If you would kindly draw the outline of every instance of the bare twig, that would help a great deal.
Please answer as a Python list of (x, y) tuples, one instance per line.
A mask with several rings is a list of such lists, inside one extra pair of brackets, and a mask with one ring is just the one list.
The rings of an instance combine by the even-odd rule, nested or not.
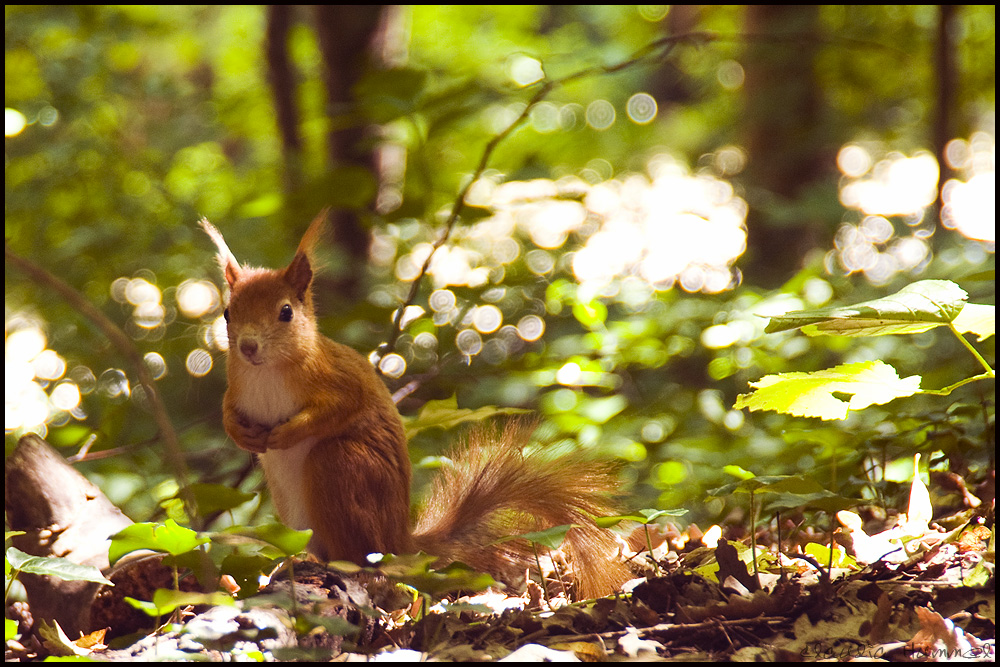
[[(465, 205), (465, 199), (471, 187), (484, 172), (495, 149), (503, 141), (528, 118), (533, 107), (544, 100), (553, 90), (573, 81), (591, 76), (617, 73), (639, 65), (656, 63), (665, 59), (677, 44), (684, 43), (699, 45), (714, 42), (741, 42), (748, 41), (778, 43), (800, 43), (804, 41), (846, 44), (850, 46), (873, 48), (902, 52), (893, 47), (878, 43), (838, 36), (830, 37), (809, 33), (768, 34), (764, 33), (719, 33), (712, 31), (692, 31), (666, 36), (654, 41), (638, 50), (622, 61), (611, 65), (591, 66), (557, 79), (544, 80), (538, 83), (539, 88), (529, 100), (521, 114), (487, 143), (476, 168), (456, 196), (440, 236), (432, 245), (432, 249), (412, 283), (409, 292), (394, 316), (392, 329), (388, 339), (379, 349), (379, 358), (383, 358), (394, 350), (402, 331), (402, 320), (407, 307), (413, 305), (424, 278), (438, 249), (448, 242)], [(376, 362), (376, 371), (382, 373)]]
[(753, 618), (742, 618), (736, 619), (714, 618), (702, 622), (692, 623), (663, 623), (642, 628), (629, 628), (625, 630), (577, 635), (559, 635), (557, 639), (561, 642), (583, 641), (596, 637), (604, 641), (620, 639), (626, 635), (634, 632), (641, 638), (654, 638), (662, 640), (674, 640), (680, 638), (690, 638), (694, 632), (716, 631), (725, 628), (755, 628), (761, 626), (772, 628), (789, 623), (789, 619), (778, 616), (760, 616)]
[[(432, 250), (424, 262), (419, 273), (413, 282), (406, 299), (396, 312), (390, 337), (380, 352), (380, 357), (384, 357), (393, 351), (398, 338), (402, 332), (401, 322), (406, 309), (413, 304), (423, 279), (429, 268), (436, 251), (447, 242), (465, 204), (465, 198), (469, 190), (485, 170), (491, 156), (496, 147), (527, 118), (533, 106), (544, 99), (555, 85), (549, 81), (531, 99), (521, 114), (506, 128), (490, 140), (486, 146), (476, 169), (456, 197), (442, 233), (432, 246)], [(377, 368), (381, 374), (381, 369)]]
[(465, 199), (470, 189), (484, 172), (495, 149), (516, 129), (527, 119), (534, 106), (541, 102), (556, 88), (578, 79), (598, 74), (616, 73), (639, 64), (664, 58), (675, 45), (684, 41), (709, 41), (709, 33), (691, 32), (662, 38), (638, 51), (628, 59), (614, 65), (589, 67), (561, 78), (540, 82), (539, 88), (530, 99), (521, 114), (505, 128), (489, 140), (484, 149), (477, 166), (457, 195), (439, 238), (434, 243), (418, 274), (412, 283), (408, 295), (396, 312), (388, 341), (381, 347), (379, 357), (384, 357), (392, 352), (402, 332), (401, 324), (406, 308), (413, 304), (437, 250), (448, 241), (465, 205)]
[(190, 507), (195, 507), (193, 498), (188, 487), (188, 472), (179, 444), (178, 438), (169, 418), (166, 408), (156, 388), (155, 382), (144, 361), (142, 355), (125, 332), (69, 284), (35, 263), (16, 254), (5, 244), (5, 261), (10, 263), (35, 283), (58, 293), (70, 306), (93, 324), (125, 358), (135, 374), (144, 390), (154, 419), (165, 446), (166, 458), (178, 480), (181, 496)]

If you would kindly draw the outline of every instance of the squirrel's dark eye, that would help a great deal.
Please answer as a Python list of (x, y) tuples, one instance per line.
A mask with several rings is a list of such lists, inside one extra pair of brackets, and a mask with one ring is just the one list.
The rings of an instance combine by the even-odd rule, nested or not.
[(228, 323), (230, 318), (229, 314), (229, 310), (230, 309), (226, 308), (223, 313), (225, 321)]
[(291, 306), (288, 304), (284, 304), (281, 308), (279, 315), (279, 321), (285, 322), (289, 322), (292, 320), (292, 316), (293, 312)]

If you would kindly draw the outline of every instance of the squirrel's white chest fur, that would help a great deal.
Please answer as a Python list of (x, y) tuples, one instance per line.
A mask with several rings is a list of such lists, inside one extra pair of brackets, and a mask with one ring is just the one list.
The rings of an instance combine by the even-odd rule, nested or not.
[(248, 365), (241, 372), (240, 390), (236, 398), (237, 406), (241, 412), (254, 421), (265, 425), (275, 425), (288, 420), (303, 408), (296, 399), (283, 374), (268, 367), (256, 367)]
[(304, 480), (306, 468), (306, 462), (314, 442), (305, 441), (287, 449), (267, 451), (258, 456), (263, 467), (268, 486), (272, 495), (272, 501), (279, 516), (286, 525), (297, 530), (302, 530), (310, 527), (310, 520), (307, 513), (308, 504), (304, 498), (300, 497), (305, 488)]
[[(264, 452), (259, 455), (274, 505), (282, 521), (290, 527), (300, 530), (310, 527), (307, 512), (308, 503), (300, 496), (304, 491), (305, 467), (308, 456), (315, 442), (315, 438), (308, 438), (285, 449)], [(237, 399), (237, 406), (248, 417), (262, 424), (279, 424), (291, 418), (301, 410), (283, 375), (264, 368), (250, 367), (247, 374), (252, 376), (249, 382), (241, 382), (243, 389)]]

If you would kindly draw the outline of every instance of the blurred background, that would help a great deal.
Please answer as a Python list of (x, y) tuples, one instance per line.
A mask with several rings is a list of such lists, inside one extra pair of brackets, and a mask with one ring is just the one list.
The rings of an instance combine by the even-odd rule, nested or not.
[[(921, 278), (954, 279), (979, 303), (995, 302), (995, 6), (571, 6), (489, 7), (6, 6), (5, 11), (5, 240), (7, 250), (59, 277), (128, 333), (158, 384), (193, 480), (260, 489), (261, 475), (221, 431), (221, 398), (225, 389), (223, 300), (212, 244), (195, 223), (204, 215), (220, 228), (241, 263), (285, 266), (309, 221), (326, 205), (334, 208), (316, 297), (324, 333), (371, 356), (409, 417), (456, 395), (458, 409), (520, 407), (540, 414), (539, 441), (621, 459), (624, 506), (689, 509), (687, 520), (707, 526), (741, 511), (739, 504), (705, 497), (705, 489), (732, 481), (720, 469), (732, 463), (762, 474), (810, 474), (840, 493), (890, 501), (909, 487), (889, 474), (919, 451), (961, 473), (993, 469), (993, 384), (974, 382), (949, 397), (916, 398), (875, 407), (834, 423), (732, 409), (736, 396), (766, 373), (818, 370), (843, 361), (881, 359), (937, 388), (978, 372), (974, 361), (946, 331), (865, 339), (807, 338), (796, 332), (764, 335), (767, 314), (877, 298)], [(80, 468), (135, 520), (161, 519), (178, 487), (144, 391), (122, 353), (69, 302), (5, 260), (5, 445), (31, 430), (73, 455), (86, 451)], [(426, 428), (412, 442), (418, 494), (456, 433)], [(466, 185), (465, 203), (409, 304), (408, 297)], [(254, 502), (230, 519), (246, 523), (270, 508)], [(977, 347), (993, 361), (994, 338)]]

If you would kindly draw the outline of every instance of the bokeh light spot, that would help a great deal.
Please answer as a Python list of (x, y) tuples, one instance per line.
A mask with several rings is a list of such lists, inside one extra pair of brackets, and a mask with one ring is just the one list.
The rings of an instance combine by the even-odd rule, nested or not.
[(613, 105), (607, 100), (600, 99), (592, 102), (587, 106), (586, 113), (586, 121), (593, 129), (600, 130), (605, 130), (609, 128), (614, 124), (616, 117), (616, 113)]
[(213, 360), (211, 354), (206, 350), (202, 348), (196, 348), (187, 355), (185, 362), (185, 367), (190, 375), (197, 377), (202, 377), (208, 374), (211, 370), (213, 366)]
[(581, 384), (582, 376), (582, 368), (575, 362), (568, 362), (561, 367), (556, 373), (556, 381), (560, 384), (570, 386)]
[(872, 165), (872, 159), (867, 150), (860, 146), (855, 144), (849, 144), (842, 147), (838, 153), (836, 161), (839, 169), (844, 175), (853, 178), (858, 178), (868, 172)]
[(483, 346), (482, 339), (479, 333), (472, 329), (464, 329), (456, 335), (456, 346), (462, 354), (470, 357), (475, 355), (482, 351)]
[(403, 357), (395, 353), (391, 353), (383, 357), (379, 362), (379, 370), (386, 376), (394, 379), (401, 377), (405, 372), (407, 366), (406, 361)]
[(730, 91), (737, 90), (742, 86), (745, 80), (745, 70), (739, 62), (732, 60), (724, 60), (719, 66), (716, 73), (717, 79), (723, 88)]
[(212, 283), (204, 280), (186, 280), (177, 287), (176, 297), (179, 309), (186, 316), (192, 318), (198, 318), (217, 309), (221, 298), (218, 288)]
[(667, 16), (670, 5), (639, 5), (638, 10), (641, 17), (646, 20), (652, 22), (658, 22)]
[(646, 93), (637, 93), (630, 98), (627, 103), (626, 110), (627, 114), (632, 121), (641, 125), (647, 124), (653, 121), (657, 115), (658, 109), (656, 101), (652, 96)]
[(545, 326), (544, 320), (540, 317), (536, 315), (528, 315), (521, 318), (518, 323), (517, 328), (518, 335), (524, 340), (529, 342), (537, 340), (544, 334)]
[(508, 71), (511, 78), (515, 83), (522, 87), (530, 85), (543, 79), (545, 75), (541, 62), (534, 58), (522, 54), (518, 54), (510, 59), (508, 65)]
[(481, 333), (491, 333), (499, 329), (503, 321), (503, 315), (499, 308), (493, 305), (484, 305), (476, 308), (474, 313), (472, 321), (474, 328)]
[(69, 412), (75, 409), (79, 405), (81, 397), (80, 391), (76, 384), (72, 382), (60, 382), (52, 391), (50, 397), (51, 402), (54, 407), (65, 412)]
[(165, 360), (159, 353), (153, 352), (149, 352), (144, 355), (143, 359), (153, 378), (153, 379), (158, 380), (166, 374), (167, 368)]
[(20, 112), (11, 108), (5, 108), (5, 137), (11, 137), (16, 136), (22, 132), (27, 125), (27, 118)]

